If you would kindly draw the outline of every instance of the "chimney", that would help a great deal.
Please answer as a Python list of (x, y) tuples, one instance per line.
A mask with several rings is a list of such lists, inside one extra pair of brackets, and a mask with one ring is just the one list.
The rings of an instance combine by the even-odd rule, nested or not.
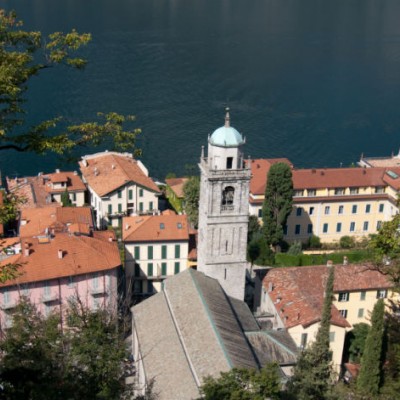
[(21, 219), (21, 226), (23, 226), (27, 224), (27, 220), (24, 218), (25, 219)]
[(24, 248), (24, 255), (25, 257), (29, 257), (30, 253), (29, 244), (27, 243), (25, 243)]
[(87, 167), (88, 164), (86, 159), (83, 159), (82, 162), (83, 166), (86, 167)]
[(75, 171), (72, 173), (76, 176), (79, 174), (77, 173), (79, 172)]
[(332, 267), (333, 265), (333, 261), (332, 260), (328, 260), (327, 263), (327, 267)]
[(56, 173), (60, 173), (60, 169), (56, 169), (55, 171)]
[(108, 242), (113, 242), (113, 238), (111, 235), (108, 240), (110, 241)]
[(343, 265), (348, 265), (348, 257), (346, 256), (344, 256), (343, 261)]
[(63, 250), (59, 249), (58, 252), (58, 258), (61, 259), (63, 258)]
[(272, 292), (273, 290), (273, 283), (271, 282), (269, 282), (268, 287), (268, 292)]
[(128, 224), (125, 225), (125, 230), (128, 230), (130, 227), (130, 225)]

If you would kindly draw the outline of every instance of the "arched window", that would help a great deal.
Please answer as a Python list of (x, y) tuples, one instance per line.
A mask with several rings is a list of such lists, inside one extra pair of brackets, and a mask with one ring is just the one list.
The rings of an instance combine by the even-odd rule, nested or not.
[(222, 205), (231, 205), (233, 204), (234, 196), (234, 188), (230, 186), (228, 186), (223, 190), (222, 195)]

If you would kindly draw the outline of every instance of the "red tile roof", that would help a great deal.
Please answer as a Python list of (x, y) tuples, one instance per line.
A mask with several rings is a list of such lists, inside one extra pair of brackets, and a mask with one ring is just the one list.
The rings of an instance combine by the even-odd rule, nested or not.
[[(20, 273), (22, 274), (15, 279), (7, 282), (1, 286), (11, 286), (18, 283), (34, 282), (47, 280), (113, 269), (119, 267), (121, 264), (118, 247), (116, 241), (110, 241), (102, 235), (98, 236), (95, 233), (93, 237), (70, 235), (67, 233), (59, 233), (49, 240), (39, 244), (39, 238), (22, 239), (22, 254), (15, 255), (3, 260), (0, 264), (1, 266), (11, 262), (21, 264)], [(29, 249), (29, 257), (23, 254), (27, 245)], [(59, 250), (62, 250), (62, 258), (58, 257)]]
[(178, 198), (183, 198), (183, 190), (184, 184), (190, 179), (188, 178), (169, 178), (165, 180), (167, 185), (171, 188), (171, 190), (175, 193)]
[(138, 161), (127, 155), (114, 153), (89, 156), (84, 158), (84, 160), (79, 163), (82, 174), (89, 186), (100, 196), (104, 196), (131, 182), (137, 183), (136, 184), (159, 194), (160, 190), (150, 177), (148, 177), (138, 164)]
[(151, 216), (143, 216), (127, 217), (123, 218), (123, 241), (133, 242), (150, 241), (189, 241), (189, 231), (187, 217), (186, 215), (177, 215), (170, 210), (159, 215)]
[[(298, 325), (307, 326), (320, 321), (322, 309), (324, 292), (329, 270), (327, 266), (309, 266), (307, 267), (276, 268), (269, 270), (263, 281), (263, 286), (274, 303), (286, 328), (290, 328)], [(378, 272), (362, 265), (337, 265), (335, 271), (334, 292), (369, 290), (392, 287), (391, 282), (383, 275)], [(331, 319), (331, 323), (339, 326), (348, 327), (350, 326), (346, 320), (342, 317), (336, 307), (332, 305)], [(273, 290), (269, 290), (272, 286)]]

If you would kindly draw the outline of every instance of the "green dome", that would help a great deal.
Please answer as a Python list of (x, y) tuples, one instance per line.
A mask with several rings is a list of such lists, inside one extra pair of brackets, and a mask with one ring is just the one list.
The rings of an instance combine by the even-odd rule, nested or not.
[(225, 121), (225, 125), (215, 130), (211, 136), (209, 140), (210, 144), (222, 147), (237, 147), (244, 143), (242, 135), (234, 128), (230, 126), (229, 108), (227, 110)]

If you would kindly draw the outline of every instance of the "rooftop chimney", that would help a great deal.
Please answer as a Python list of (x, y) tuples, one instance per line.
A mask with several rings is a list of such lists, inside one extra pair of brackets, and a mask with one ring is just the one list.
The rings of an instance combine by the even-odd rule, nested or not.
[(332, 267), (333, 265), (333, 261), (332, 260), (328, 260), (327, 263), (327, 267)]
[(343, 261), (343, 265), (348, 265), (348, 257), (346, 256), (344, 256)]
[(108, 242), (113, 242), (113, 238), (111, 235), (108, 240), (110, 241)]
[(60, 169), (56, 169), (55, 171), (56, 173), (60, 173)]
[(30, 253), (29, 244), (27, 243), (25, 243), (24, 248), (24, 256), (29, 257)]
[(61, 259), (63, 258), (63, 250), (59, 249), (58, 252), (58, 258)]

